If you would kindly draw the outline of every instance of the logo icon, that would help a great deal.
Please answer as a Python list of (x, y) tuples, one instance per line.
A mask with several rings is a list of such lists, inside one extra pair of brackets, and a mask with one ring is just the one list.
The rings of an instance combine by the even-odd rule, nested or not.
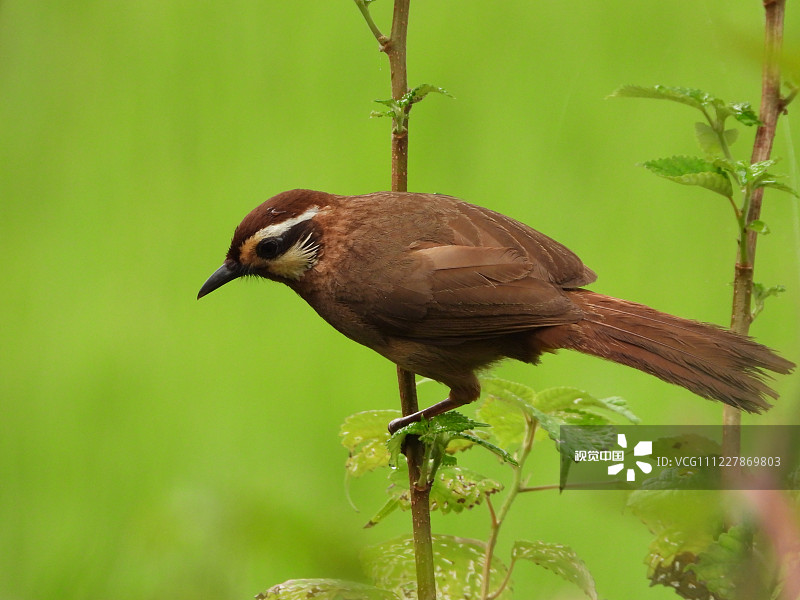
[[(634, 457), (642, 457), (652, 455), (652, 441), (639, 441), (633, 449), (633, 453)], [(608, 475), (616, 475), (626, 468), (624, 458), (622, 462), (612, 465), (608, 467)], [(639, 460), (635, 460), (635, 465), (645, 474), (649, 474), (653, 468), (650, 463)], [(617, 434), (617, 445), (623, 449), (627, 449), (628, 445), (627, 439), (625, 434)], [(629, 483), (635, 481), (636, 470), (629, 466), (626, 470), (626, 479)]]

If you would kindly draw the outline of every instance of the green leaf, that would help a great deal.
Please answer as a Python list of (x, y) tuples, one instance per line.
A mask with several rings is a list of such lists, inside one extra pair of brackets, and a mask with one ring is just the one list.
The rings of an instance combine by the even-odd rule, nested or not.
[(369, 116), (372, 118), (388, 117), (392, 117), (394, 116), (394, 112), (390, 111), (380, 112), (382, 111), (371, 111)]
[(687, 553), (697, 555), (708, 547), (723, 530), (723, 515), (719, 491), (711, 491), (664, 489), (660, 490), (641, 489), (633, 491), (629, 497), (627, 506), (656, 536), (650, 546), (646, 561), (648, 568), (648, 577), (652, 577), (660, 570), (668, 569), (677, 556)]
[(764, 234), (765, 235), (770, 233), (770, 230), (766, 223), (760, 220), (754, 220), (748, 224), (746, 228), (760, 234)]
[(568, 424), (580, 424), (580, 414), (586, 420), (586, 424), (607, 424), (613, 422), (609, 417), (613, 415), (622, 417), (634, 423), (638, 423), (639, 419), (629, 410), (626, 402), (623, 398), (617, 397), (598, 399), (581, 389), (569, 387), (554, 387), (539, 392), (534, 401), (534, 406), (549, 415), (560, 417)]
[(745, 102), (741, 103), (732, 103), (728, 105), (729, 110), (736, 120), (746, 126), (755, 126), (760, 125), (760, 121), (749, 103)]
[(395, 410), (375, 410), (357, 413), (346, 418), (340, 429), (341, 444), (350, 451), (346, 464), (346, 470), (349, 475), (359, 477), (366, 473), (388, 465), (390, 456), (386, 446), (389, 435), (387, 429), (387, 425), (391, 420), (400, 416), (400, 412)]
[[(485, 415), (493, 419), (489, 422), (492, 427), (491, 432), (497, 436), (500, 445), (509, 449), (520, 446), (524, 442), (528, 427), (535, 423), (546, 432), (555, 443), (559, 438), (559, 428), (561, 421), (547, 414), (534, 406), (538, 394), (531, 388), (519, 383), (495, 378), (481, 379), (483, 390), (489, 396), (479, 410), (482, 419)], [(493, 407), (492, 401), (499, 403)]]
[(422, 84), (412, 89), (403, 96), (401, 103), (404, 102), (410, 105), (422, 101), (429, 93), (436, 93), (444, 95), (453, 99), (453, 96), (448, 91), (441, 87), (435, 86), (428, 84)]
[(459, 513), (466, 509), (470, 509), (481, 504), (486, 496), (497, 493), (503, 489), (502, 484), (490, 478), (483, 476), (476, 472), (461, 466), (448, 466), (440, 469), (432, 486), (430, 496), (431, 510), (438, 510), (445, 514), (452, 512)]
[(370, 116), (375, 117), (389, 116), (393, 118), (393, 129), (395, 133), (403, 133), (406, 129), (406, 123), (411, 105), (420, 102), (430, 93), (438, 93), (453, 98), (444, 88), (439, 87), (428, 84), (423, 84), (408, 91), (399, 99), (374, 100), (375, 102), (386, 106), (391, 110), (385, 112), (373, 111)]
[(517, 451), (523, 443), (526, 435), (527, 423), (525, 414), (517, 405), (508, 402), (497, 396), (490, 394), (485, 396), (483, 401), (476, 412), (478, 417), (489, 424), (491, 437), (496, 440), (497, 445), (511, 452)]
[(709, 94), (700, 90), (691, 88), (665, 86), (661, 85), (649, 86), (644, 86), (627, 85), (619, 88), (612, 93), (609, 97), (632, 97), (668, 100), (688, 105), (701, 110), (706, 106), (710, 104), (716, 99)]
[(266, 591), (255, 596), (256, 600), (401, 600), (395, 593), (372, 586), (343, 580), (329, 579), (294, 579), (275, 585)]
[(735, 161), (720, 157), (718, 157), (713, 160), (713, 165), (724, 172), (728, 173), (734, 180), (740, 188), (744, 188), (748, 184), (749, 172), (749, 163), (745, 161)]
[[(621, 397), (598, 399), (580, 389), (568, 387), (556, 387), (539, 392), (534, 402), (535, 406), (547, 415), (548, 422), (542, 424), (552, 439), (557, 440), (557, 447), (562, 456), (560, 467), (560, 479), (562, 486), (566, 484), (569, 471), (574, 461), (575, 451), (579, 449), (604, 449), (609, 447), (614, 436), (613, 430), (605, 426), (621, 421), (620, 416), (637, 424), (638, 419), (627, 407), (626, 403)], [(568, 436), (562, 435), (561, 427), (565, 425), (592, 426), (584, 429), (573, 429)], [(555, 431), (555, 437), (551, 431)]]
[(615, 412), (634, 424), (640, 424), (640, 418), (634, 413), (630, 409), (625, 399), (617, 396), (603, 398), (598, 400), (605, 405), (608, 410)]
[[(758, 578), (753, 568), (750, 546), (752, 542), (752, 534), (742, 526), (734, 526), (729, 531), (721, 533), (717, 540), (702, 552), (698, 554), (697, 559), (694, 563), (687, 565), (686, 570), (694, 573), (709, 591), (722, 598), (737, 598), (737, 589), (746, 589), (753, 591), (752, 585)], [(753, 597), (764, 598), (769, 594), (758, 594)]]
[[(697, 141), (700, 147), (706, 154), (711, 155), (717, 154), (722, 152), (718, 136), (716, 132), (712, 127), (705, 123), (697, 122), (694, 124)], [(733, 132), (737, 130), (729, 130)]]
[(678, 183), (703, 187), (729, 198), (731, 197), (733, 192), (730, 180), (726, 173), (719, 167), (698, 157), (686, 156), (675, 156), (668, 158), (658, 159), (645, 162), (643, 166), (655, 174)]
[(785, 184), (778, 182), (775, 177), (767, 173), (765, 177), (759, 181), (757, 187), (771, 188), (786, 192), (796, 197), (800, 198), (800, 193), (793, 188)]
[(685, 552), (676, 555), (671, 562), (657, 565), (649, 576), (652, 585), (658, 584), (669, 588), (682, 598), (702, 600), (723, 600), (712, 595), (702, 583), (698, 581), (696, 575), (687, 569), (697, 558), (693, 553)]
[(450, 411), (429, 419), (423, 419), (409, 424), (394, 433), (389, 439), (387, 445), (390, 455), (390, 463), (395, 464), (401, 452), (406, 435), (417, 435), (425, 445), (438, 445), (442, 453), (446, 450), (447, 446), (451, 440), (466, 431), (479, 427), (487, 427), (487, 424), (475, 421), (456, 411)]
[(789, 186), (778, 181), (779, 177), (768, 172), (768, 169), (776, 164), (778, 160), (768, 160), (759, 162), (752, 164), (746, 161), (734, 161), (722, 158), (716, 158), (712, 163), (717, 167), (731, 174), (736, 180), (739, 187), (743, 188), (750, 186), (754, 189), (761, 187), (779, 189), (800, 198), (798, 192)]
[[(397, 509), (407, 510), (410, 506), (407, 489), (406, 490), (405, 499), (408, 506), (404, 505), (401, 499), (403, 488), (398, 488), (397, 494), (388, 499), (384, 505), (370, 519), (364, 526), (365, 529), (370, 528), (380, 523)], [(406, 484), (408, 483), (406, 476)], [(394, 490), (394, 488), (390, 488), (390, 490)], [(407, 470), (402, 471), (407, 473)]]
[[(466, 509), (471, 509), (481, 504), (486, 496), (500, 492), (503, 488), (501, 483), (467, 468), (456, 465), (445, 465), (438, 470), (430, 488), (430, 510), (438, 510), (445, 514), (452, 512), (459, 513)], [(411, 508), (408, 486), (408, 473), (406, 465), (393, 470), (390, 476), (391, 485), (387, 490), (391, 498), (370, 520), (366, 527), (374, 526), (398, 508), (405, 511)]]
[(463, 433), (458, 435), (458, 439), (467, 441), (474, 445), (480, 446), (496, 455), (504, 461), (515, 466), (519, 466), (513, 455), (509, 452), (502, 448), (485, 440), (479, 436), (465, 433)]
[(768, 159), (768, 160), (756, 162), (748, 165), (748, 182), (757, 182), (762, 179), (769, 176), (766, 170), (778, 163), (778, 159)]
[(753, 319), (761, 313), (765, 306), (766, 299), (772, 296), (776, 296), (781, 293), (785, 292), (785, 286), (781, 285), (776, 285), (767, 287), (763, 284), (753, 282), (752, 297), (753, 302), (752, 317)]
[(734, 144), (737, 140), (739, 135), (739, 130), (735, 129), (728, 129), (723, 132), (724, 139), (727, 145), (730, 146)]
[(564, 579), (578, 586), (591, 600), (596, 600), (597, 596), (594, 580), (585, 564), (570, 547), (560, 544), (548, 543), (540, 541), (516, 541), (512, 549), (512, 560), (528, 560), (555, 573)]
[(536, 398), (536, 392), (531, 388), (520, 383), (493, 377), (481, 378), (481, 385), (484, 393), (491, 395), (508, 403), (524, 413), (527, 412), (532, 416), (531, 408)]
[[(433, 539), (434, 569), (438, 596), (444, 599), (454, 599), (480, 598), (483, 567), (486, 548), (484, 543), (476, 540), (434, 534)], [(400, 537), (365, 549), (362, 553), (362, 560), (366, 573), (376, 586), (394, 591), (400, 598), (416, 598), (416, 571), (413, 540), (409, 537)], [(492, 560), (489, 588), (497, 591), (504, 580), (508, 571), (506, 566), (496, 557)], [(511, 590), (507, 587), (497, 598), (503, 600), (511, 600)]]
[(390, 465), (398, 465), (405, 462), (400, 458), (406, 436), (411, 435), (417, 435), (425, 448), (425, 455), (424, 460), (420, 467), (420, 483), (432, 480), (438, 468), (442, 465), (455, 464), (456, 459), (447, 453), (450, 443), (457, 439), (462, 446), (464, 440), (484, 446), (493, 451), (498, 450), (478, 437), (464, 434), (475, 428), (489, 426), (473, 420), (455, 411), (450, 411), (429, 419), (421, 419), (402, 428), (393, 434), (387, 443)]

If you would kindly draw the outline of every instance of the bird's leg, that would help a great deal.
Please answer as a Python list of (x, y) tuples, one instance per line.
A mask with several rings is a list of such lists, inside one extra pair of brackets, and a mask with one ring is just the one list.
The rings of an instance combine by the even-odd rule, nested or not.
[(429, 419), (469, 403), (478, 399), (480, 392), (479, 386), (477, 389), (463, 390), (459, 390), (451, 389), (448, 397), (444, 400), (417, 412), (392, 420), (387, 427), (391, 435), (400, 429), (412, 423), (420, 421), (422, 418)]

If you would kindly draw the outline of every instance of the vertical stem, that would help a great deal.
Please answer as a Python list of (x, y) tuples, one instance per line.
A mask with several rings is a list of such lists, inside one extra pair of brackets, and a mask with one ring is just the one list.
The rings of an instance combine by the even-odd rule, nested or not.
[[(514, 501), (523, 487), (522, 478), (524, 466), (531, 451), (538, 422), (531, 420), (526, 420), (526, 436), (518, 460), (518, 465), (514, 467), (514, 478), (510, 490), (503, 503), (499, 512), (495, 514), (494, 509), (490, 510), (492, 518), (490, 536), (487, 542), (482, 573), (481, 600), (492, 600), (498, 596), (506, 586), (511, 575), (511, 567), (509, 565), (508, 576), (499, 589), (490, 593), (491, 566), (499, 533)], [(487, 496), (487, 502), (491, 508), (491, 504)]]
[[(418, 600), (435, 600), (436, 596), (430, 516), (430, 484), (420, 480), (425, 453), (425, 447), (416, 436), (406, 436), (404, 451), (408, 463), (412, 519), (418, 591)], [(391, 33), (390, 37), (384, 36), (372, 19), (367, 4), (364, 0), (354, 0), (383, 51), (389, 59), (392, 96), (394, 100), (401, 100), (408, 90), (406, 58), (406, 45), (409, 16), (409, 0), (395, 0)], [(407, 191), (408, 167), (408, 119), (406, 118), (403, 128), (393, 127), (391, 142), (391, 191)], [(415, 374), (398, 366), (397, 371), (402, 413), (406, 417), (419, 411), (416, 393)]]
[[(785, 0), (762, 0), (765, 11), (765, 37), (762, 70), (762, 94), (759, 115), (761, 123), (758, 128), (751, 157), (751, 164), (769, 159), (772, 149), (778, 117), (786, 106), (780, 95), (781, 74), (780, 69), (780, 57), (782, 49)], [(752, 191), (748, 190), (749, 206), (740, 235), (743, 241), (737, 254), (734, 283), (731, 329), (739, 334), (747, 335), (752, 321), (751, 310), (751, 301), (757, 234), (745, 228), (748, 224), (760, 217), (764, 187)], [(740, 454), (740, 438), (741, 412), (735, 408), (726, 405), (723, 410), (723, 432), (723, 456), (736, 456)]]
[[(421, 464), (424, 459), (424, 446), (416, 436), (407, 436), (405, 451), (408, 464), (412, 519), (419, 600), (435, 600), (436, 596), (430, 514), (430, 484), (420, 481)], [(381, 47), (389, 58), (392, 96), (396, 100), (400, 99), (408, 92), (406, 42), (409, 17), (409, 0), (395, 0), (391, 33), (389, 40)], [(407, 191), (408, 169), (408, 120), (403, 131), (393, 130), (391, 141), (391, 191)], [(402, 413), (406, 416), (418, 412), (418, 405), (414, 374), (399, 367), (397, 371)]]
[[(409, 0), (395, 0), (392, 27), (390, 40), (383, 48), (388, 57), (390, 65), (391, 89), (393, 99), (400, 100), (408, 90), (407, 73), (406, 44), (409, 15)], [(393, 131), (391, 148), (392, 166), (392, 191), (407, 191), (408, 167), (408, 122), (407, 120), (405, 130), (401, 132)]]

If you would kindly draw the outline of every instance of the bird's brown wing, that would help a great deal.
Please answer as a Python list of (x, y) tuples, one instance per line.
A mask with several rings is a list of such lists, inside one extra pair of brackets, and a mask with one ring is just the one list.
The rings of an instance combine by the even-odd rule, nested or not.
[(515, 248), (419, 244), (408, 250), (401, 262), (405, 277), (394, 280), (390, 288), (376, 289), (364, 306), (364, 317), (382, 330), (395, 335), (426, 342), (443, 344), (489, 338), (545, 326), (575, 322), (580, 319), (582, 312), (567, 297), (560, 286), (536, 276), (535, 264)]
[(567, 288), (581, 287), (593, 282), (596, 278), (595, 273), (584, 265), (578, 256), (562, 244), (522, 223), (504, 215), (486, 208), (464, 202), (455, 202), (447, 228), (454, 234), (451, 243), (459, 245), (515, 248), (526, 257), (530, 264), (529, 276)]

